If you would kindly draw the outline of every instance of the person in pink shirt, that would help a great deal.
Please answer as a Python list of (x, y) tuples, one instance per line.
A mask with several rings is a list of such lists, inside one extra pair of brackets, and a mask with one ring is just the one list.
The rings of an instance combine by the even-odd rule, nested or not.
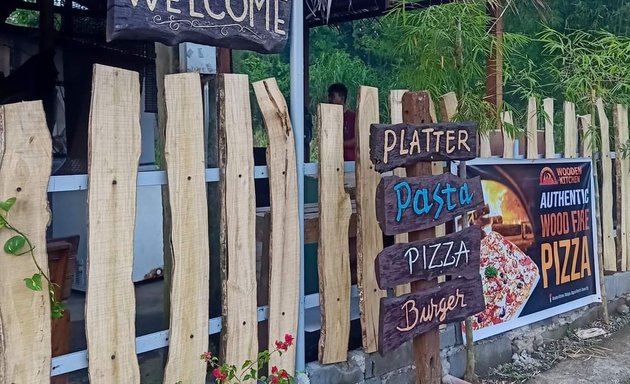
[(343, 127), (344, 149), (344, 161), (355, 161), (356, 136), (355, 135), (355, 121), (356, 117), (354, 112), (348, 109), (346, 104), (348, 92), (346, 86), (340, 83), (334, 83), (328, 89), (328, 95), (329, 103), (333, 104), (342, 105), (344, 109), (344, 123)]

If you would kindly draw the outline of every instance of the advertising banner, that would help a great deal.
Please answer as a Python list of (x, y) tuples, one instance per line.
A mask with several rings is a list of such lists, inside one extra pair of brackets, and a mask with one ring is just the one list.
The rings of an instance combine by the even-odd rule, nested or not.
[(594, 192), (592, 184), (592, 169), (590, 160), (573, 159), (541, 160), (517, 160), (485, 159), (468, 162), (468, 177), (480, 177), (486, 206), (476, 214), (476, 223), (482, 226), (484, 236), (481, 242), (480, 273), (482, 278), (486, 310), (473, 317), (474, 340), (479, 340), (599, 301), (599, 283), (594, 204)]

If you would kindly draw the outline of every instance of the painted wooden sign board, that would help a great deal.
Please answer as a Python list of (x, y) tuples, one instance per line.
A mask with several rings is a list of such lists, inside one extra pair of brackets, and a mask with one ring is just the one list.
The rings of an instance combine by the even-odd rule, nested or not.
[(118, 40), (132, 40), (155, 41), (170, 45), (186, 42), (237, 49), (257, 51), (263, 53), (276, 53), (281, 51), (287, 42), (291, 9), (291, 0), (108, 0), (107, 31), (107, 41)]
[(480, 256), (480, 247), (482, 235), (482, 229), (478, 226), (473, 226), (458, 232), (442, 237), (408, 243), (395, 244), (381, 251), (377, 257), (375, 264), (377, 282), (381, 289), (392, 289), (399, 285), (405, 284), (420, 280), (429, 280), (442, 275), (447, 275), (455, 278), (462, 277), (473, 279), (479, 274)]
[(386, 172), (401, 167), (409, 166), (421, 161), (470, 160), (476, 158), (477, 148), (477, 137), (476, 124), (471, 122), (460, 123), (422, 124), (417, 125), (411, 124), (372, 124), (370, 130), (370, 156), (377, 172)]
[(380, 333), (379, 352), (383, 354), (399, 347), (406, 342), (442, 324), (461, 321), (467, 317), (483, 311), (485, 307), (481, 277), (478, 273), (473, 280), (463, 279), (456, 279), (426, 290), (392, 298), (381, 298), (380, 315)]
[(387, 235), (391, 235), (430, 228), (454, 219), (458, 216), (473, 210), (484, 202), (480, 178), (478, 177), (464, 180), (450, 173), (446, 173), (438, 176), (423, 176), (402, 178), (395, 176), (383, 177), (377, 189), (376, 202), (377, 217), (382, 231)]

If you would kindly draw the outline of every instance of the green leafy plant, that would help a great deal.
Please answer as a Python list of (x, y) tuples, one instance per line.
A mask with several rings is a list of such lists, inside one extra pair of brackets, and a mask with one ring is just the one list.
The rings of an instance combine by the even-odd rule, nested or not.
[(297, 381), (285, 371), (273, 365), (270, 376), (263, 376), (259, 377), (259, 373), (262, 367), (266, 366), (269, 362), (272, 355), (277, 354), (281, 355), (288, 350), (289, 347), (293, 345), (294, 339), (292, 335), (286, 334), (283, 342), (281, 339), (275, 342), (275, 347), (273, 351), (264, 351), (259, 353), (256, 361), (247, 360), (241, 365), (240, 369), (233, 365), (229, 365), (225, 363), (219, 364), (218, 358), (209, 351), (201, 355), (201, 360), (206, 362), (209, 372), (211, 372), (215, 379), (217, 384), (234, 384), (241, 383), (252, 380), (256, 380), (260, 383), (279, 384), (293, 384)]
[(63, 317), (64, 309), (62, 303), (56, 300), (55, 289), (57, 285), (53, 283), (43, 270), (35, 258), (34, 247), (27, 235), (12, 225), (8, 219), (8, 215), (17, 200), (14, 196), (6, 200), (0, 202), (0, 230), (5, 229), (15, 234), (4, 243), (3, 249), (6, 254), (17, 257), (29, 254), (36, 267), (38, 272), (23, 280), (27, 288), (34, 291), (43, 291), (44, 287), (43, 280), (47, 281), (51, 308), (51, 318), (56, 319)]

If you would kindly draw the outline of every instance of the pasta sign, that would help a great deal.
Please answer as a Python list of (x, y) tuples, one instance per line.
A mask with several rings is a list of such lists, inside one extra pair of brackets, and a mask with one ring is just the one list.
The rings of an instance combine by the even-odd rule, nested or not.
[(282, 50), (287, 40), (291, 6), (290, 0), (108, 0), (107, 40), (133, 40), (156, 41), (169, 45), (185, 42), (189, 42), (235, 49), (251, 50), (263, 53), (276, 53)]

